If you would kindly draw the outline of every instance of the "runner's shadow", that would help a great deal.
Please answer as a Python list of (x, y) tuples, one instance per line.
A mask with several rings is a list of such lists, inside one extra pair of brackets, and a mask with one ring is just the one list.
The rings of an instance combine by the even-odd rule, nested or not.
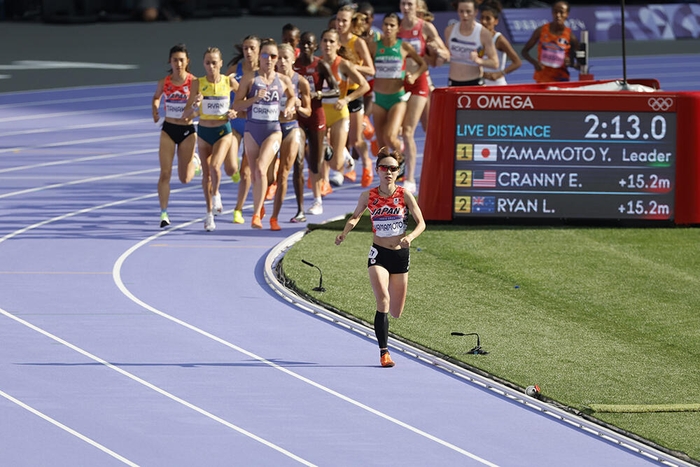
[[(268, 363), (256, 360), (251, 360), (239, 362), (192, 362), (170, 363), (140, 363), (108, 362), (109, 364), (120, 368), (137, 367), (170, 367), (191, 368), (214, 367), (243, 367), (247, 368), (262, 367), (271, 367), (270, 363), (283, 368), (300, 368), (304, 367), (313, 368), (370, 368), (378, 365), (322, 365), (312, 362), (306, 362), (290, 361), (279, 359), (268, 359)], [(100, 366), (105, 364), (97, 362), (75, 363), (51, 362), (36, 363), (30, 362), (16, 364), (22, 366), (34, 366), (63, 367)]]

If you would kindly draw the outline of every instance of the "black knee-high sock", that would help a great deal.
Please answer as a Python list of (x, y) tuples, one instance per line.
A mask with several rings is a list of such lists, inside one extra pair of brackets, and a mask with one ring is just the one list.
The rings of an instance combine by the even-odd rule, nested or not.
[(375, 333), (380, 349), (386, 349), (388, 345), (389, 325), (388, 313), (382, 313), (378, 311), (375, 313), (374, 324)]

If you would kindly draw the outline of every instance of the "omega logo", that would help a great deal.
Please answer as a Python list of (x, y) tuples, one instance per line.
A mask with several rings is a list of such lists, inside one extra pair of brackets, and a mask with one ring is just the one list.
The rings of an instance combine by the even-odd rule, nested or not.
[(460, 95), (458, 98), (457, 103), (457, 107), (462, 109), (466, 109), (471, 108), (471, 97), (468, 95)]
[[(476, 108), (483, 109), (502, 109), (511, 110), (534, 109), (534, 106), (529, 96), (511, 95), (479, 95), (476, 99), (475, 104)], [(472, 100), (470, 95), (461, 95), (457, 97), (457, 107), (461, 109), (467, 109), (472, 108)]]

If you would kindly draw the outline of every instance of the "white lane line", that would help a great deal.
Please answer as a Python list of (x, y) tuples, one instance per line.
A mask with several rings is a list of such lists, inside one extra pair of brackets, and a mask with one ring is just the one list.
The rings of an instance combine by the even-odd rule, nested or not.
[(135, 124), (133, 125), (141, 125), (154, 121), (150, 118), (146, 118), (142, 119), (135, 119), (86, 124), (78, 125), (60, 126), (46, 127), (0, 133), (0, 137), (15, 136), (34, 134), (60, 132), (71, 130), (91, 129), (95, 128), (110, 127)]
[(72, 159), (67, 159), (49, 162), (27, 165), (8, 168), (4, 169), (0, 169), (0, 174), (44, 167), (68, 164), (80, 162), (93, 161), (125, 156), (146, 154), (151, 153), (158, 154), (158, 149), (151, 149), (149, 150), (140, 150), (117, 153), (106, 154), (94, 156), (90, 156)]
[(484, 465), (492, 467), (497, 467), (497, 465), (470, 452), (376, 409), (351, 398), (341, 393), (292, 371), (232, 343), (211, 333), (164, 312), (144, 302), (134, 295), (130, 291), (124, 284), (121, 277), (121, 270), (122, 266), (132, 253), (152, 241), (175, 230), (186, 227), (197, 221), (191, 221), (165, 231), (159, 232), (145, 239), (131, 247), (118, 258), (113, 267), (113, 278), (117, 286), (122, 293), (136, 304), (153, 313), (225, 346), (284, 373), (315, 388), (390, 422), (474, 460)]
[[(104, 365), (157, 392), (210, 418), (283, 454), (305, 465), (312, 466), (315, 465), (274, 444), (249, 432), (174, 395), (113, 365), (98, 357), (20, 318), (15, 316), (0, 307), (0, 313), (50, 338), (95, 361)], [(132, 198), (116, 201), (71, 212), (28, 226), (6, 235), (0, 239), (0, 243), (42, 226), (82, 214), (105, 208), (129, 203), (157, 196), (157, 192)], [(197, 188), (198, 187), (185, 187), (175, 190), (170, 193)], [(197, 222), (201, 222), (203, 218), (191, 221), (187, 225)], [(43, 187), (32, 191), (38, 191), (49, 187)], [(111, 177), (96, 177), (95, 179), (102, 179)], [(168, 231), (159, 232), (160, 236)]]
[[(111, 450), (103, 445), (84, 435), (32, 407), (16, 398), (1, 390), (0, 391), (0, 395), (15, 404), (72, 435), (97, 448), (105, 453), (127, 465), (134, 467), (138, 467), (138, 464), (135, 463)], [(1, 308), (0, 312), (5, 312)]]
[(72, 140), (46, 144), (33, 146), (23, 146), (0, 149), (0, 154), (6, 154), (13, 155), (18, 152), (35, 149), (40, 149), (60, 147), (101, 142), (140, 138), (147, 137), (155, 138), (158, 137), (158, 132), (155, 127), (154, 130), (146, 133), (136, 133), (118, 136), (109, 137), (93, 138), (78, 140)]
[[(35, 229), (51, 223), (63, 220), (82, 214), (88, 213), (100, 209), (112, 207), (157, 196), (157, 193), (149, 194), (116, 201), (71, 212), (58, 216), (35, 223), (0, 237), (0, 244), (10, 239)], [(103, 177), (96, 177), (88, 179), (42, 187), (38, 187), (33, 189), (23, 190), (21, 192), (36, 192), (51, 188), (56, 188), (71, 184), (84, 183), (88, 181), (95, 181), (103, 179), (117, 178), (126, 174), (119, 174)], [(173, 190), (170, 193), (192, 189), (195, 187), (186, 187)], [(10, 196), (14, 196), (16, 192), (5, 194), (5, 197)], [(146, 171), (137, 171), (140, 172), (148, 172)], [(150, 169), (153, 171), (158, 169)]]
[[(199, 218), (164, 231), (159, 232), (133, 246), (118, 259), (113, 268), (112, 274), (117, 287), (128, 297), (143, 308), (228, 347), (274, 368), (284, 373), (364, 410), (455, 451), (490, 467), (497, 467), (496, 465), (472, 453), (399, 420), (329, 388), (278, 365), (197, 327), (154, 308), (134, 296), (126, 287), (121, 279), (121, 266), (131, 253), (147, 243), (175, 230), (185, 228), (204, 219)], [(121, 200), (72, 212), (31, 225), (6, 235), (0, 239), (0, 244), (7, 240), (47, 224), (96, 210), (132, 202), (155, 196), (158, 194), (150, 194), (133, 198)], [(49, 187), (41, 187), (30, 191), (39, 191)], [(185, 187), (171, 192), (184, 190), (192, 188)]]
[(275, 444), (260, 437), (185, 400), (121, 368), (43, 329), (0, 308), (0, 313), (17, 322), (88, 358), (172, 400), (213, 420), (286, 456), (304, 465), (311, 466), (315, 466), (312, 463)]
[[(159, 168), (154, 168), (152, 169), (147, 169), (110, 175), (94, 177), (49, 185), (37, 187), (1, 194), (0, 199), (8, 198), (41, 191), (49, 189), (58, 188), (97, 181), (113, 179), (155, 172), (159, 171)], [(143, 197), (150, 197), (158, 195), (156, 194), (152, 194), (146, 195)], [(85, 210), (76, 212), (80, 213)]]

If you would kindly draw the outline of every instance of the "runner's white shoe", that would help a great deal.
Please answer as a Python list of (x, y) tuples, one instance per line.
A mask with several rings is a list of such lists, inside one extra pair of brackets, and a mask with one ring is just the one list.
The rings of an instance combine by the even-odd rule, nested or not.
[(416, 184), (415, 182), (407, 181), (407, 180), (403, 182), (403, 185), (404, 189), (410, 192), (414, 195), (417, 193), (417, 189)]
[(318, 202), (314, 202), (308, 212), (313, 215), (319, 215), (323, 213), (323, 208), (322, 204)]
[(213, 211), (214, 215), (218, 215), (222, 213), (223, 209), (220, 193), (212, 196)]
[(205, 217), (204, 226), (205, 231), (211, 231), (215, 230), (216, 226), (215, 222), (214, 221), (214, 216), (212, 212), (208, 212)]
[(167, 213), (166, 212), (162, 212), (160, 218), (161, 219), (160, 226), (162, 228), (164, 228), (170, 225), (170, 221)]

